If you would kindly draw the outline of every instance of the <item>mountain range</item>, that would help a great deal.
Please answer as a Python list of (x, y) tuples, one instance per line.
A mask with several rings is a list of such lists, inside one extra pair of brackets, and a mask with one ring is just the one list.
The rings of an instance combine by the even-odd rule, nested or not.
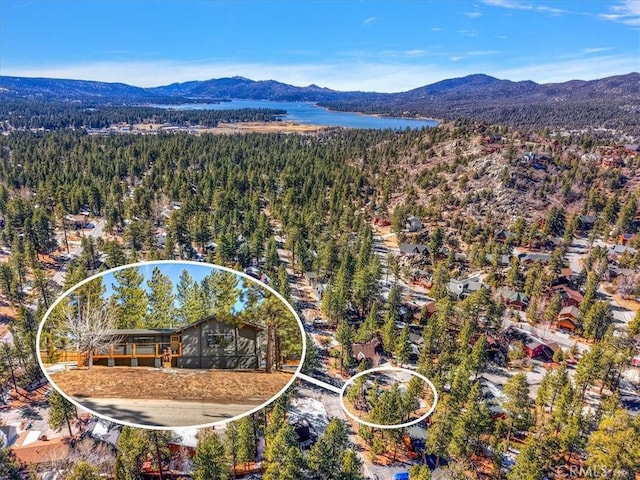
[(77, 101), (88, 104), (135, 104), (191, 102), (237, 98), (282, 101), (311, 101), (332, 109), (376, 114), (422, 116), (450, 120), (461, 117), (520, 126), (558, 126), (570, 128), (603, 127), (635, 132), (640, 131), (640, 73), (631, 73), (588, 81), (574, 80), (562, 83), (539, 84), (531, 81), (510, 81), (479, 74), (444, 80), (404, 92), (390, 93), (337, 91), (315, 85), (300, 87), (271, 80), (258, 81), (237, 77), (185, 82), (150, 88), (143, 88), (125, 84), (78, 80), (0, 76), (0, 99), (34, 99), (46, 101)]

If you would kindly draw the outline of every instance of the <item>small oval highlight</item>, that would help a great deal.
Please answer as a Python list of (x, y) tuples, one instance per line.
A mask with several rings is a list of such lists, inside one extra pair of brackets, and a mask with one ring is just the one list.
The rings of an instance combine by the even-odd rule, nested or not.
[(438, 394), (433, 384), (429, 379), (413, 370), (400, 367), (383, 366), (366, 370), (351, 377), (343, 386), (340, 395), (341, 406), (347, 415), (358, 423), (379, 429), (390, 429), (406, 427), (416, 424), (424, 420), (434, 412), (438, 399)]
[(213, 426), (243, 417), (264, 407), (284, 393), (300, 372), (306, 354), (306, 337), (301, 320), (291, 305), (275, 290), (252, 276), (225, 267), (199, 262), (167, 260), (129, 264), (99, 273), (80, 282), (62, 294), (46, 312), (37, 332), (37, 349), (40, 366), (53, 387), (63, 396), (77, 406), (109, 421), (141, 428), (158, 429)]

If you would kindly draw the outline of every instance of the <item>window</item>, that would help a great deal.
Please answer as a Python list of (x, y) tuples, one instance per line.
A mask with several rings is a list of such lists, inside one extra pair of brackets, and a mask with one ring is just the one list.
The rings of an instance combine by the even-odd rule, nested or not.
[(233, 342), (233, 331), (222, 333), (205, 333), (206, 342), (208, 347), (225, 347), (229, 345)]
[(154, 337), (134, 337), (133, 339), (133, 343), (139, 344), (143, 344), (154, 343), (155, 339)]

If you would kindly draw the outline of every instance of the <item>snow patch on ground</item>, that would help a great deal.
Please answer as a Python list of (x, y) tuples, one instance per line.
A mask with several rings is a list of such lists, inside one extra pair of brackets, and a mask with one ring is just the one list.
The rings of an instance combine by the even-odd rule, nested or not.
[(291, 401), (291, 405), (288, 411), (288, 418), (294, 422), (306, 420), (313, 429), (318, 435), (323, 435), (329, 421), (325, 407), (320, 401), (309, 398), (296, 398)]

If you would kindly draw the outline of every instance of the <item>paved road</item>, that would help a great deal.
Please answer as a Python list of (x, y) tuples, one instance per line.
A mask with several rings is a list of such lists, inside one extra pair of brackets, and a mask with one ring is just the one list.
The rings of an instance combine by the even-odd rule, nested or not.
[(111, 418), (116, 421), (122, 421), (140, 425), (164, 427), (185, 427), (223, 422), (249, 411), (260, 404), (222, 404), (199, 402), (166, 400), (158, 399), (142, 399), (84, 398), (80, 399), (76, 398), (78, 402), (94, 412)]
[[(101, 238), (103, 234), (105, 222), (104, 220), (100, 220), (94, 223), (95, 227), (92, 229), (85, 229), (81, 230), (81, 234), (86, 237), (91, 237), (95, 239)], [(61, 267), (59, 271), (54, 274), (52, 280), (59, 285), (63, 285), (66, 272), (66, 264)], [(83, 249), (81, 242), (77, 242), (75, 245), (71, 246), (68, 255), (71, 258), (75, 258), (82, 254)]]

